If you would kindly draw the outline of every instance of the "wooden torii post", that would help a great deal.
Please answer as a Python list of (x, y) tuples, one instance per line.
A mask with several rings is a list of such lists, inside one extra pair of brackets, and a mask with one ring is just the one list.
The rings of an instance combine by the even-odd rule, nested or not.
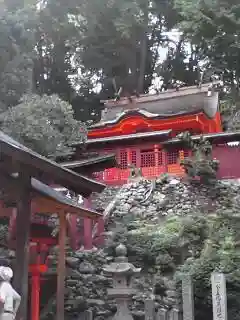
[[(56, 191), (54, 191), (49, 187), (45, 185), (40, 183), (41, 188), (44, 188), (44, 192), (45, 194), (49, 192), (51, 193), (51, 197), (45, 197), (39, 194), (39, 189), (38, 191), (34, 190), (32, 193), (32, 199), (30, 203), (30, 208), (31, 215), (36, 214), (34, 213), (49, 215), (57, 213), (59, 218), (59, 233), (58, 237), (59, 253), (58, 257), (57, 280), (57, 320), (64, 320), (64, 291), (66, 270), (65, 267), (65, 247), (66, 243), (67, 217), (69, 214), (73, 214), (79, 217), (85, 217), (89, 219), (96, 219), (102, 216), (96, 212), (86, 208), (79, 206), (69, 199), (63, 196)], [(10, 217), (15, 213), (15, 209), (10, 207), (6, 207), (2, 201), (0, 204), (0, 217)], [(17, 238), (16, 245), (19, 246), (19, 238)], [(24, 220), (21, 221), (21, 227), (25, 224)], [(16, 227), (17, 229), (19, 221), (16, 220)], [(31, 184), (34, 186), (34, 183)], [(39, 181), (38, 184), (39, 187)]]

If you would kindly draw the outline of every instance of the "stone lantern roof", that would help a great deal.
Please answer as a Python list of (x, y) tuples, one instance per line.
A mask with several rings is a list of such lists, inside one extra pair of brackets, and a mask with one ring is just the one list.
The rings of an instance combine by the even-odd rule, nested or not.
[(127, 255), (127, 250), (125, 246), (121, 244), (114, 250), (116, 251), (116, 255), (115, 262), (114, 262), (109, 265), (104, 267), (103, 270), (106, 274), (113, 275), (131, 275), (140, 273), (141, 269), (142, 268), (137, 268), (132, 264), (128, 262)]

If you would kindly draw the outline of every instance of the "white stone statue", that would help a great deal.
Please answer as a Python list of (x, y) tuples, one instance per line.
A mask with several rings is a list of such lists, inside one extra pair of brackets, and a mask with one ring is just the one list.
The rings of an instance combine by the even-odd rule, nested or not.
[(21, 297), (20, 296), (13, 288), (10, 282), (13, 276), (13, 272), (11, 268), (7, 267), (0, 266), (0, 320), (14, 320), (19, 307), (21, 301)]

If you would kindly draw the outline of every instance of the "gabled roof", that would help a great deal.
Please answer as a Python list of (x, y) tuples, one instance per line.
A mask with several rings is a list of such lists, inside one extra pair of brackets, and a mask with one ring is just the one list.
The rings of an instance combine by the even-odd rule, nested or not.
[(193, 113), (204, 112), (209, 119), (214, 118), (218, 109), (218, 92), (214, 89), (216, 84), (208, 83), (201, 86), (195, 86), (179, 88), (178, 90), (169, 90), (152, 95), (142, 95), (138, 97), (134, 96), (129, 98), (124, 97), (117, 101), (111, 100), (104, 101), (105, 108), (102, 112), (102, 116), (100, 122), (90, 127), (93, 130), (101, 127), (119, 122), (122, 118), (132, 114), (133, 110), (136, 111), (142, 116), (149, 118), (166, 118), (179, 116)]
[(117, 124), (122, 120), (133, 117), (139, 117), (147, 119), (155, 120), (168, 119), (174, 117), (194, 114), (199, 113), (203, 111), (201, 108), (193, 110), (188, 110), (190, 111), (186, 113), (187, 112), (183, 110), (176, 113), (163, 114), (151, 113), (145, 110), (136, 109), (132, 110), (128, 110), (124, 111), (119, 114), (118, 114), (116, 118), (108, 121), (102, 122), (97, 123), (91, 126), (89, 129), (98, 129), (107, 127), (111, 127)]
[(88, 197), (92, 192), (101, 192), (105, 188), (104, 184), (97, 182), (92, 179), (83, 176), (63, 167), (55, 162), (50, 160), (45, 157), (40, 155), (32, 150), (26, 147), (2, 132), (0, 130), (0, 149), (2, 153), (12, 158), (16, 161), (21, 163), (27, 167), (33, 168), (31, 174), (36, 177), (45, 175), (48, 179), (53, 181), (58, 184), (64, 186), (73, 191), (84, 196), (84, 197)]
[(109, 120), (107, 120), (103, 122), (99, 122), (89, 127), (89, 129), (95, 129), (100, 128), (104, 126), (113, 125), (117, 123), (128, 116), (140, 116), (145, 118), (150, 119), (158, 118), (159, 116), (158, 114), (149, 112), (145, 110), (137, 109), (133, 109), (135, 110), (125, 110), (120, 113), (116, 115), (116, 118)]
[(201, 86), (197, 85), (185, 87), (183, 87), (176, 89), (169, 89), (165, 91), (160, 92), (156, 94), (146, 94), (138, 96), (125, 97), (121, 97), (120, 100), (111, 99), (107, 100), (103, 100), (100, 102), (104, 103), (105, 107), (109, 108), (119, 106), (129, 105), (129, 101), (130, 99), (135, 102), (133, 103), (139, 104), (148, 102), (152, 102), (162, 100), (166, 100), (174, 98), (177, 98), (189, 95), (194, 95), (200, 93), (207, 93), (211, 87), (216, 86), (220, 83), (217, 81), (215, 82), (202, 84)]

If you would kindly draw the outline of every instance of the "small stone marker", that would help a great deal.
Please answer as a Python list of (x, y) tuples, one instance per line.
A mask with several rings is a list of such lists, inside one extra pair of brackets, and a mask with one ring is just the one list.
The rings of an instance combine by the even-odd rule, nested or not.
[(178, 309), (176, 308), (172, 308), (174, 309), (171, 309), (169, 317), (170, 320), (180, 320), (180, 313)]
[(212, 289), (212, 294), (213, 314), (213, 320), (227, 320), (227, 303), (226, 286), (226, 282), (225, 275), (222, 273), (212, 273), (211, 277)]
[(145, 302), (145, 320), (154, 320), (155, 318), (155, 304), (153, 299), (147, 299)]
[(93, 320), (93, 315), (92, 310), (86, 310), (84, 314), (84, 320)]
[(160, 308), (158, 311), (157, 316), (157, 320), (167, 320), (167, 314), (168, 316), (167, 311), (167, 310), (163, 308)]
[(193, 283), (192, 276), (190, 275), (184, 275), (182, 279), (182, 290), (183, 310), (183, 319), (186, 320), (194, 320), (194, 300)]

